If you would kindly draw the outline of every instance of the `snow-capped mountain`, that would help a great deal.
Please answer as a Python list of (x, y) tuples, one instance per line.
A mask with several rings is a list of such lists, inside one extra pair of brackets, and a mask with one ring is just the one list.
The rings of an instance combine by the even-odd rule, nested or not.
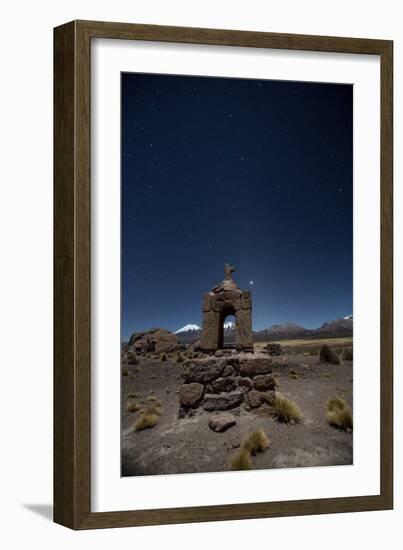
[(196, 324), (187, 324), (176, 331), (175, 334), (191, 332), (199, 331), (202, 329)]
[(194, 324), (186, 324), (186, 325), (177, 330), (175, 333), (177, 335), (178, 339), (181, 344), (189, 345), (194, 343), (200, 339), (201, 329), (200, 325)]
[[(179, 329), (175, 332), (180, 342), (187, 345), (195, 342), (200, 339), (201, 331), (201, 327), (196, 324), (187, 324)], [(223, 324), (224, 330), (224, 338), (232, 340), (235, 335), (235, 323), (231, 321), (228, 321)]]
[[(320, 338), (352, 336), (353, 332), (353, 315), (348, 315), (339, 319), (329, 321), (324, 323), (319, 327), (315, 329), (308, 329), (304, 327), (290, 322), (282, 324), (273, 325), (266, 330), (262, 330), (257, 332), (253, 332), (253, 337), (254, 341), (264, 341), (269, 337), (271, 341), (278, 340), (300, 338)], [(181, 343), (188, 345), (193, 343), (200, 339), (201, 331), (201, 327), (196, 324), (187, 324), (176, 331), (175, 333)], [(224, 322), (224, 342), (232, 342), (235, 338), (235, 323), (231, 321)]]
[[(200, 331), (201, 327), (199, 325), (195, 324), (188, 324), (175, 331), (175, 334), (187, 333), (192, 332)], [(224, 330), (231, 330), (235, 329), (235, 323), (231, 321), (227, 321), (229, 322), (225, 322), (223, 326)]]

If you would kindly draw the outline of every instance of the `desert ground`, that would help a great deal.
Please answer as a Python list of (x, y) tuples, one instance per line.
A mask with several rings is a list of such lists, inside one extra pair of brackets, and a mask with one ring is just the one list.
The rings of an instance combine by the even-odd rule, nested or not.
[[(324, 340), (286, 340), (281, 342), (283, 354), (272, 358), (272, 375), (275, 379), (277, 392), (294, 402), (301, 411), (300, 421), (288, 423), (279, 421), (274, 415), (271, 407), (248, 410), (243, 404), (219, 414), (231, 413), (237, 423), (223, 432), (217, 432), (209, 427), (209, 420), (214, 413), (199, 408), (183, 418), (179, 417), (179, 389), (183, 383), (182, 374), (186, 362), (178, 362), (177, 354), (166, 354), (163, 359), (152, 357), (140, 357), (137, 365), (122, 362), (122, 476), (128, 476), (223, 471), (235, 469), (231, 463), (238, 456), (251, 432), (261, 429), (268, 438), (269, 445), (265, 450), (251, 455), (251, 463), (244, 468), (262, 469), (346, 465), (353, 463), (353, 435), (351, 430), (343, 430), (329, 424), (326, 414), (326, 402), (337, 395), (344, 400), (352, 410), (353, 402), (353, 361), (340, 359), (340, 364), (334, 364), (319, 362), (319, 348), (325, 343), (342, 357), (344, 348), (352, 348), (352, 338), (337, 338)], [(145, 408), (151, 404), (158, 404), (155, 425), (146, 429), (138, 429), (138, 422)], [(262, 355), (265, 343), (256, 343), (254, 349), (254, 357)]]

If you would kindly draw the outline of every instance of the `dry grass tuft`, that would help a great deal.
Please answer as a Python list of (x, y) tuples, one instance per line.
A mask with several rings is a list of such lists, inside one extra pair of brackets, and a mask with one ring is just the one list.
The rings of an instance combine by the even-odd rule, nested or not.
[(160, 416), (162, 414), (163, 410), (161, 406), (154, 404), (154, 405), (147, 407), (147, 411), (151, 413), (151, 414), (155, 414), (158, 416)]
[(346, 431), (352, 431), (353, 427), (353, 423), (352, 414), (351, 410), (347, 403), (341, 397), (337, 396), (328, 400), (326, 404), (326, 417), (330, 425), (339, 429)]
[(158, 415), (147, 411), (144, 411), (138, 419), (136, 423), (135, 424), (135, 430), (137, 431), (154, 427), (157, 423), (158, 419)]
[(327, 401), (326, 405), (326, 409), (329, 411), (336, 411), (336, 410), (345, 408), (347, 405), (343, 398), (339, 396), (335, 396)]
[(343, 351), (342, 355), (342, 359), (345, 361), (352, 361), (353, 359), (353, 349), (351, 348), (345, 348)]
[(322, 363), (329, 363), (333, 365), (338, 365), (340, 364), (340, 360), (336, 352), (330, 348), (327, 344), (323, 344), (320, 349), (319, 356), (319, 361)]
[(299, 408), (296, 403), (282, 395), (278, 393), (275, 398), (274, 405), (274, 411), (273, 413), (277, 420), (281, 422), (288, 423), (296, 423), (302, 421), (302, 414)]
[(128, 399), (134, 399), (139, 397), (140, 396), (136, 393), (129, 393), (127, 396)]
[(242, 445), (242, 449), (245, 449), (254, 456), (257, 452), (262, 452), (269, 447), (270, 441), (265, 432), (261, 429), (258, 429), (249, 434), (249, 435)]
[(240, 470), (250, 470), (252, 467), (252, 461), (250, 453), (247, 449), (241, 448), (237, 454), (230, 460), (229, 465), (231, 470), (239, 471)]
[(136, 412), (137, 411), (141, 409), (141, 408), (135, 401), (129, 400), (127, 403), (126, 408), (128, 413)]
[(160, 416), (161, 415), (163, 411), (162, 406), (162, 402), (159, 400), (153, 395), (149, 396), (148, 395), (147, 402), (148, 402), (145, 408), (139, 412), (142, 414), (156, 414), (154, 415)]

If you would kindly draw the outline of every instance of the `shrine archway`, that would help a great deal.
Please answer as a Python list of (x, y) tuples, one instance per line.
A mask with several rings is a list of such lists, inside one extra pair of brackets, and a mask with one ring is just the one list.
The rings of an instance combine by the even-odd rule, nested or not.
[(237, 350), (242, 351), (249, 351), (253, 350), (252, 316), (251, 317), (252, 308), (251, 291), (240, 291), (232, 277), (233, 267), (226, 263), (225, 268), (225, 277), (224, 281), (215, 287), (210, 292), (203, 294), (203, 324), (200, 344), (200, 348), (205, 351), (214, 351), (224, 347), (224, 321), (230, 315), (235, 316), (235, 345)]

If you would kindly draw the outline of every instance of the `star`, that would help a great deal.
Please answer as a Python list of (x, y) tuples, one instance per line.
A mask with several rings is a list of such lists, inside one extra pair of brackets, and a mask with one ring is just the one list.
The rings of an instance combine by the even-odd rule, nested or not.
[(254, 281), (252, 280), (251, 279), (249, 283), (251, 287), (252, 286), (254, 285)]

